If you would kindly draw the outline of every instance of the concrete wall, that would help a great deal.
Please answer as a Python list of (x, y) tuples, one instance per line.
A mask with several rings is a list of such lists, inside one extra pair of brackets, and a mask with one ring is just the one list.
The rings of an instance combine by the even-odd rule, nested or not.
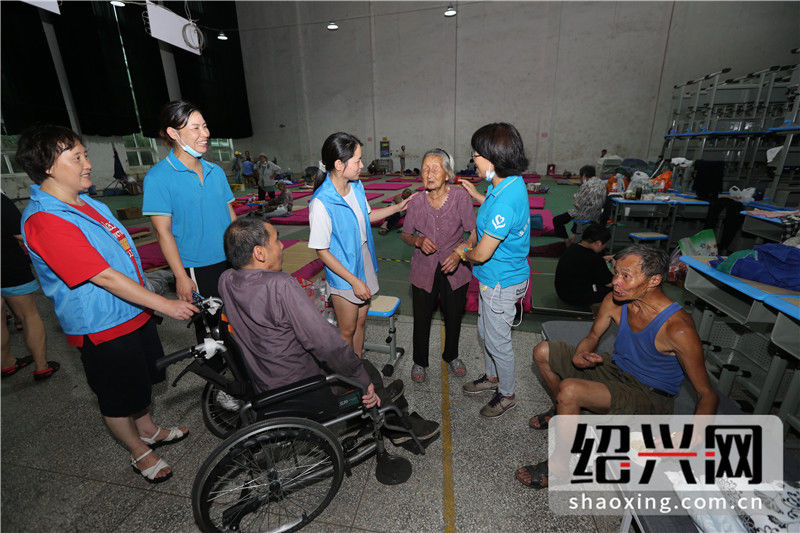
[[(654, 158), (660, 153), (673, 85), (730, 66), (730, 77), (773, 65), (798, 61), (788, 50), (797, 46), (800, 2), (491, 2), (457, 3), (458, 16), (443, 18), (444, 3), (420, 2), (236, 2), (254, 132), (253, 138), (235, 142), (236, 148), (276, 155), (282, 167), (298, 170), (316, 162), (325, 136), (342, 129), (364, 140), (365, 163), (377, 156), (379, 138), (388, 137), (394, 150), (406, 144), (409, 166), (419, 166), (418, 155), (437, 145), (453, 152), (458, 168), (464, 168), (470, 155), (469, 140), (473, 130), (490, 121), (511, 121), (523, 135), (532, 169), (542, 173), (549, 162), (573, 171), (597, 158), (601, 147), (625, 157)], [(327, 19), (336, 20), (340, 27), (336, 33), (324, 30)]]

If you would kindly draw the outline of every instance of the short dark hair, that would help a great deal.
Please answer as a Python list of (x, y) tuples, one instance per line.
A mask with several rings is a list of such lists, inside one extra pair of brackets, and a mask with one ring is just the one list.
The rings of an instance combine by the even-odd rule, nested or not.
[[(352, 158), (358, 146), (363, 146), (363, 143), (356, 137), (350, 134), (343, 132), (337, 132), (330, 135), (324, 142), (321, 151), (321, 160), (328, 173), (334, 170), (336, 161), (339, 160), (346, 163)], [(316, 181), (314, 188), (315, 191), (324, 181), (326, 174), (322, 174)]]
[(187, 123), (191, 114), (196, 111), (202, 113), (202, 111), (194, 104), (184, 100), (174, 100), (164, 105), (160, 112), (159, 119), (160, 125), (159, 136), (170, 146), (175, 146), (175, 142), (167, 133), (167, 128), (180, 129), (184, 127)]
[(16, 154), (16, 160), (34, 183), (38, 185), (48, 178), (47, 170), (51, 168), (60, 154), (75, 147), (78, 143), (83, 144), (83, 138), (72, 130), (61, 126), (46, 124), (38, 124), (28, 128), (22, 133), (18, 143), (18, 148)]
[(600, 241), (604, 244), (608, 242), (611, 238), (611, 232), (605, 225), (597, 223), (593, 223), (584, 229), (581, 239), (585, 242), (592, 243), (596, 241)]
[(615, 261), (619, 260), (632, 255), (639, 257), (642, 260), (641, 269), (645, 276), (649, 278), (657, 275), (661, 275), (661, 284), (666, 279), (669, 265), (669, 257), (667, 253), (661, 249), (648, 246), (641, 244), (635, 244), (629, 246), (617, 253), (614, 257)]
[(234, 269), (240, 269), (251, 262), (253, 250), (256, 246), (266, 246), (269, 236), (263, 221), (255, 217), (242, 217), (238, 218), (229, 225), (224, 234), (224, 249), (226, 257), (228, 261)]
[(488, 160), (494, 165), (496, 174), (502, 178), (520, 174), (528, 168), (528, 160), (525, 155), (523, 143), (519, 132), (513, 125), (506, 123), (492, 123), (479, 128), (471, 137), (471, 146), (475, 152)]
[(594, 166), (590, 165), (586, 165), (582, 167), (581, 167), (579, 172), (579, 176), (592, 177), (596, 176), (596, 170)]

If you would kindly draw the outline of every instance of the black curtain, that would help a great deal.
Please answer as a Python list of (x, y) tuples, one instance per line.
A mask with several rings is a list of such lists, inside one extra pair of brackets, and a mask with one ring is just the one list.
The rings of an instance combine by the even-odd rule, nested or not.
[(1, 54), (2, 68), (1, 73), (2, 113), (6, 134), (17, 134), (35, 122), (51, 123), (69, 127), (69, 118), (41, 21), (38, 8), (18, 1), (2, 1), (0, 5), (0, 17), (2, 21)]
[[(139, 131), (139, 127), (124, 62), (121, 44), (112, 6), (109, 2), (64, 2), (60, 5), (61, 15), (55, 17), (54, 24), (58, 42), (81, 129), (83, 134), (105, 136), (124, 135)], [(160, 63), (153, 68), (160, 67)]]
[(125, 48), (142, 131), (145, 136), (153, 138), (158, 137), (159, 123), (159, 112), (162, 106), (168, 102), (169, 98), (164, 71), (161, 58), (158, 40), (150, 36), (146, 31), (142, 17), (146, 7), (128, 4), (124, 8), (116, 9), (121, 33)]
[[(252, 128), (238, 31), (227, 31), (228, 41), (217, 40), (218, 31), (203, 29), (206, 44), (201, 56), (174, 48), (175, 62), (183, 98), (199, 106), (214, 138), (243, 138), (252, 136)], [(235, 2), (188, 2), (192, 18), (197, 20), (199, 25), (225, 29), (238, 27)], [(181, 16), (186, 16), (183, 2), (167, 2), (167, 7)]]

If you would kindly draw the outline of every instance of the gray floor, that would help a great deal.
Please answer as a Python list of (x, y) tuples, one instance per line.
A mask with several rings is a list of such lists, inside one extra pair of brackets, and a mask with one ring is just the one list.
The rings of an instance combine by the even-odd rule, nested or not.
[[(190, 502), (191, 486), (200, 465), (220, 442), (203, 427), (199, 406), (201, 380), (190, 373), (176, 388), (163, 384), (154, 391), (153, 410), (156, 420), (166, 425), (187, 424), (192, 434), (182, 443), (160, 449), (163, 458), (173, 466), (175, 476), (164, 484), (151, 486), (132, 471), (125, 450), (113, 440), (103, 424), (94, 397), (87, 386), (77, 350), (67, 346), (48, 301), (40, 295), (39, 308), (47, 326), (49, 358), (60, 361), (63, 369), (47, 382), (35, 383), (28, 368), (2, 381), (2, 528), (3, 532), (36, 531), (195, 531)], [(545, 458), (546, 434), (528, 429), (527, 418), (548, 406), (548, 398), (531, 370), (530, 351), (540, 338), (536, 333), (515, 331), (513, 339), (517, 356), (517, 408), (496, 420), (482, 420), (477, 413), (488, 397), (465, 397), (459, 385), (484, 371), (475, 326), (463, 325), (461, 347), (469, 378), (449, 377), (455, 529), (459, 531), (617, 531), (619, 519), (554, 516), (547, 507), (547, 493), (529, 490), (514, 480), (513, 473), (520, 465)], [(406, 484), (392, 487), (380, 485), (374, 478), (374, 458), (356, 468), (326, 511), (306, 530), (313, 531), (438, 531), (444, 530), (443, 443), (441, 438), (430, 446), (425, 456), (414, 456), (402, 449), (392, 450), (411, 459), (415, 473)], [(442, 420), (442, 382), (439, 364), (432, 362), (427, 383), (414, 385), (410, 380), (412, 323), (410, 317), (400, 317), (398, 327), (399, 344), (408, 350), (397, 366), (396, 377), (404, 378), (410, 407), (431, 419)], [(191, 345), (194, 333), (178, 322), (167, 318), (159, 329), (166, 353)], [(381, 343), (386, 336), (386, 320), (369, 320), (366, 341)], [(440, 353), (440, 328), (438, 321), (432, 328), (431, 353)], [(11, 333), (12, 353), (25, 354), (21, 334)], [(368, 353), (379, 369), (384, 365), (385, 354)], [(181, 364), (169, 369), (169, 379), (178, 374)]]

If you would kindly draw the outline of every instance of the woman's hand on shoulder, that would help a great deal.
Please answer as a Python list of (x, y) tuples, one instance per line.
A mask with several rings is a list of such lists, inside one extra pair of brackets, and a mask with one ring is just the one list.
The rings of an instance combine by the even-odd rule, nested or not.
[(398, 204), (397, 204), (399, 207), (399, 211), (403, 211), (407, 209), (407, 206), (410, 201), (416, 196), (417, 196), (418, 192), (415, 192), (407, 198), (402, 201)]
[(460, 179), (460, 184), (467, 192), (471, 197), (475, 198), (478, 194), (477, 190), (474, 184), (468, 180), (464, 179)]

